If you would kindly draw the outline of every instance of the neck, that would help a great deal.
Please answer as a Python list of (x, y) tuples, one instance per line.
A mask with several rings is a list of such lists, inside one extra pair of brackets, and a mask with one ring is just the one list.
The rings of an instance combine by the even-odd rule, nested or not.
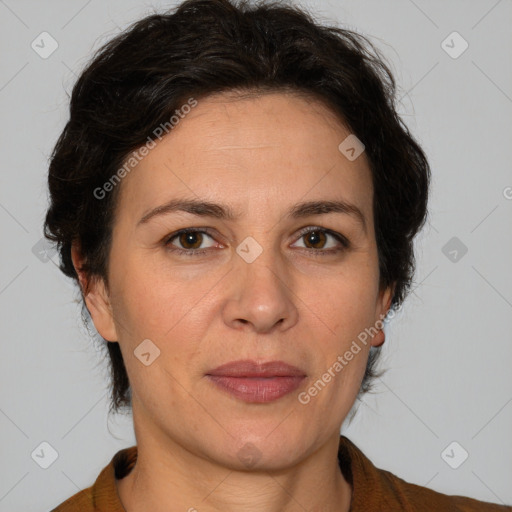
[(117, 481), (118, 491), (122, 504), (127, 512), (140, 512), (150, 510), (154, 512), (233, 512), (243, 510), (254, 512), (335, 512), (349, 512), (352, 489), (341, 473), (337, 458), (339, 435), (333, 436), (319, 449), (293, 467), (268, 471), (237, 471), (217, 464), (213, 461), (194, 454), (176, 442), (147, 435), (137, 443), (138, 449), (137, 461), (131, 472), (124, 478)]

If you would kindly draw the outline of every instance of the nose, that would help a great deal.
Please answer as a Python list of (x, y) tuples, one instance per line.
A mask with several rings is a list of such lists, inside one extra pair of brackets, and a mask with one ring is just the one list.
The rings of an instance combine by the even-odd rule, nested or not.
[(269, 333), (275, 330), (283, 332), (295, 325), (298, 320), (298, 311), (296, 305), (297, 298), (294, 294), (292, 281), (281, 259), (269, 249), (264, 251), (251, 263), (236, 255), (233, 269), (229, 274), (228, 296), (223, 310), (224, 322), (232, 328), (260, 333)]

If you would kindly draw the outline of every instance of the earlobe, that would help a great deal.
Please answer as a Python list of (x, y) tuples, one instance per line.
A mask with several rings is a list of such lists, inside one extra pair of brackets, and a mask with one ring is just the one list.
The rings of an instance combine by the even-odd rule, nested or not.
[(95, 279), (93, 283), (89, 286), (89, 290), (87, 294), (84, 298), (94, 324), (99, 334), (107, 341), (118, 342), (118, 338), (113, 317), (111, 304), (102, 279)]
[(109, 296), (106, 289), (103, 279), (97, 277), (91, 278), (82, 270), (82, 265), (83, 259), (81, 255), (79, 245), (73, 243), (71, 250), (71, 258), (78, 277), (85, 303), (97, 331), (105, 340), (114, 342), (119, 340), (117, 334), (112, 313), (112, 309)]
[(389, 286), (383, 291), (381, 300), (382, 306), (382, 310), (381, 314), (385, 317), (389, 311), (394, 294), (396, 284), (394, 284)]
[(378, 331), (372, 339), (372, 341), (371, 345), (375, 347), (379, 347), (383, 345), (385, 341), (385, 334), (383, 329), (379, 329)]
[(379, 312), (379, 315), (375, 322), (375, 328), (377, 329), (377, 333), (373, 336), (371, 345), (375, 347), (379, 347), (383, 345), (385, 341), (385, 333), (383, 329), (384, 325), (383, 322), (390, 308), (395, 288), (395, 284), (384, 289), (379, 296), (379, 302), (380, 308), (378, 308)]

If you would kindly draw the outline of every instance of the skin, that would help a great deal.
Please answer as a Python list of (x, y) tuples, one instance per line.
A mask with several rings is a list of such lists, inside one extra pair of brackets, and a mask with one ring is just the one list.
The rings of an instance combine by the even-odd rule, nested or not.
[[(350, 162), (337, 147), (351, 132), (320, 101), (296, 94), (274, 93), (241, 97), (225, 93), (204, 98), (124, 179), (116, 211), (107, 283), (80, 275), (86, 303), (98, 332), (108, 341), (119, 341), (131, 385), (134, 426), (139, 456), (132, 473), (117, 482), (120, 499), (127, 511), (237, 511), (270, 512), (350, 510), (351, 489), (336, 463), (340, 428), (357, 397), (370, 348), (384, 342), (381, 330), (361, 350), (307, 405), (298, 402), (297, 394), (308, 389), (344, 353), (363, 330), (372, 326), (388, 312), (393, 290), (379, 288), (379, 270), (372, 209), (373, 190), (369, 164), (365, 154)], [(270, 403), (246, 403), (213, 386), (204, 373), (224, 363), (238, 359), (281, 360), (305, 370), (306, 377), (298, 390)], [(226, 204), (241, 215), (232, 221), (174, 211), (137, 225), (146, 212), (172, 199), (185, 197)], [(294, 204), (304, 201), (341, 199), (355, 204), (365, 216), (366, 231), (353, 215), (329, 212), (292, 220), (284, 215)], [(238, 255), (235, 248), (249, 235), (262, 247), (262, 253), (250, 264)], [(147, 367), (133, 353), (144, 339), (151, 339), (161, 354)], [(299, 233), (305, 227), (328, 229), (345, 236), (351, 244), (348, 249), (323, 231), (318, 240)], [(210, 228), (212, 232), (191, 238), (174, 238), (166, 247), (165, 243), (176, 230), (192, 227)], [(238, 455), (246, 443), (252, 443), (256, 461), (250, 468)], [(203, 255), (185, 256), (170, 249), (207, 249)], [(80, 269), (80, 252), (74, 245), (72, 253), (75, 268)]]

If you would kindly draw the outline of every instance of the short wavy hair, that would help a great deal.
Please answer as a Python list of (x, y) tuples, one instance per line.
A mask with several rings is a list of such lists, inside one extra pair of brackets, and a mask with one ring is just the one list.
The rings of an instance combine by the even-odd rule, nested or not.
[[(130, 154), (145, 143), (155, 128), (164, 123), (192, 96), (196, 99), (223, 92), (255, 93), (292, 91), (309, 96), (327, 105), (364, 144), (372, 175), (374, 224), (378, 251), (380, 287), (394, 286), (390, 311), (398, 309), (410, 290), (415, 268), (413, 239), (426, 221), (430, 170), (425, 154), (397, 113), (396, 82), (383, 57), (366, 37), (352, 30), (320, 24), (305, 9), (279, 2), (256, 2), (229, 0), (186, 0), (170, 11), (144, 17), (102, 46), (94, 55), (75, 83), (70, 100), (70, 117), (52, 152), (48, 178), (50, 201), (44, 225), (44, 236), (57, 245), (62, 273), (80, 283), (71, 258), (72, 242), (78, 242), (84, 262), (82, 269), (90, 279), (102, 278), (108, 287), (108, 256), (112, 238), (113, 215), (121, 184), (100, 200), (92, 192), (104, 185), (124, 163)], [(111, 379), (111, 411), (131, 404), (130, 384), (118, 343), (104, 340), (94, 333), (101, 345), (108, 348)], [(380, 348), (372, 347), (358, 397), (371, 389)], [(87, 323), (90, 319), (81, 289), (83, 319)]]

